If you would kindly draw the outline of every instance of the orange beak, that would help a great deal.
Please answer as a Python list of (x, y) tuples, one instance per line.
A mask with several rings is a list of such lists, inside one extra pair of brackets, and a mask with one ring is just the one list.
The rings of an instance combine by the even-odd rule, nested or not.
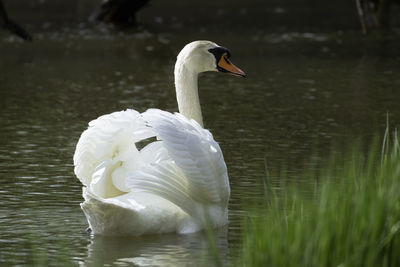
[(246, 77), (246, 75), (244, 71), (237, 67), (228, 59), (227, 54), (228, 53), (224, 53), (221, 57), (217, 65), (221, 68), (227, 72), (232, 73), (232, 74), (244, 77)]

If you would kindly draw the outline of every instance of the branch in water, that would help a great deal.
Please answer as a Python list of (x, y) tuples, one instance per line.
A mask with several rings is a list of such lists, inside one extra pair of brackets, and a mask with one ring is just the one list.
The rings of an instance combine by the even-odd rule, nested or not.
[(107, 0), (103, 2), (103, 4), (90, 16), (89, 20), (94, 21), (99, 21), (115, 23), (120, 23), (135, 22), (136, 13), (147, 4), (150, 0)]
[(30, 34), (15, 22), (9, 18), (4, 6), (2, 2), (2, 0), (0, 0), (0, 26), (23, 39), (28, 41), (32, 41), (32, 38)]

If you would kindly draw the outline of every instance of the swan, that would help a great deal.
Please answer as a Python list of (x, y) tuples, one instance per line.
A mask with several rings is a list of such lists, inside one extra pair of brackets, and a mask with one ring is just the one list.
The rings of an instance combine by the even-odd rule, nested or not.
[[(82, 193), (84, 200), (81, 206), (93, 234), (120, 236), (125, 235), (137, 236), (145, 234), (158, 234), (172, 232), (183, 234), (202, 230), (208, 225), (218, 228), (228, 223), (228, 212), (227, 207), (230, 195), (229, 178), (221, 149), (209, 131), (203, 128), (203, 122), (198, 92), (198, 74), (207, 71), (218, 71), (245, 77), (245, 73), (231, 62), (229, 50), (210, 41), (195, 41), (186, 45), (178, 54), (174, 72), (175, 84), (179, 113), (172, 113), (156, 109), (149, 109), (143, 113), (130, 109), (101, 116), (91, 122), (78, 141), (73, 159), (75, 174), (83, 186)], [(146, 143), (142, 149), (137, 148)]]

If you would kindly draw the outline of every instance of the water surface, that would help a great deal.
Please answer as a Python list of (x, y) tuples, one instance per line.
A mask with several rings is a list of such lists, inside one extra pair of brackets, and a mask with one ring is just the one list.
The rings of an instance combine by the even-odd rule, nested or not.
[[(329, 18), (321, 5), (309, 5), (312, 1), (256, 1), (245, 5), (242, 1), (204, 2), (202, 6), (190, 1), (179, 7), (156, 1), (141, 14), (139, 25), (132, 29), (89, 24), (85, 19), (98, 1), (24, 1), (29, 5), (22, 10), (22, 0), (8, 3), (9, 10), (34, 36), (34, 43), (24, 43), (4, 32), (0, 34), (0, 264), (26, 264), (33, 254), (43, 253), (50, 264), (66, 258), (77, 264), (95, 266), (100, 263), (120, 265), (155, 266), (170, 266), (205, 265), (214, 261), (206, 234), (178, 235), (173, 234), (133, 238), (92, 237), (85, 233), (87, 222), (79, 206), (82, 201), (80, 182), (74, 177), (72, 159), (76, 142), (89, 121), (110, 112), (131, 108), (142, 111), (152, 107), (176, 111), (172, 72), (176, 55), (187, 42), (198, 39), (208, 39), (230, 48), (233, 62), (248, 73), (247, 79), (214, 73), (201, 74), (199, 85), (205, 125), (221, 145), (229, 171), (232, 193), (229, 209), (231, 222), (228, 227), (217, 232), (216, 241), (222, 260), (235, 259), (240, 241), (241, 220), (249, 215), (247, 205), (260, 200), (267, 166), (270, 171), (286, 165), (291, 179), (297, 179), (305, 166), (309, 167), (309, 159), (314, 149), (320, 151), (320, 158), (327, 154), (333, 143), (340, 143), (352, 136), (368, 139), (376, 133), (383, 133), (388, 112), (392, 126), (399, 125), (400, 113), (398, 106), (400, 82), (400, 32), (397, 28), (365, 37), (361, 36), (357, 20), (344, 2), (338, 4)], [(339, 21), (334, 14), (343, 16)]]

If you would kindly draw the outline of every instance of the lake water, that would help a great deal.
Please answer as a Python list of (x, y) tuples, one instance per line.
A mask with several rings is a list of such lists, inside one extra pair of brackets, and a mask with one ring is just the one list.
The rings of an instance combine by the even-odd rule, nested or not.
[(152, 106), (176, 112), (176, 104), (172, 73), (176, 55), (185, 44), (195, 39), (208, 39), (230, 48), (233, 62), (249, 74), (246, 79), (215, 73), (201, 75), (199, 85), (205, 123), (221, 146), (228, 167), (232, 192), (229, 208), (230, 222), (228, 227), (217, 232), (216, 241), (222, 260), (235, 259), (240, 240), (241, 220), (250, 214), (246, 206), (261, 199), (266, 170), (276, 170), (285, 165), (292, 180), (299, 177), (303, 169), (310, 167), (309, 158), (316, 149), (320, 159), (329, 153), (332, 144), (339, 144), (351, 137), (360, 137), (367, 140), (375, 134), (384, 132), (387, 113), (392, 129), (400, 123), (400, 27), (362, 37), (353, 5), (341, 0), (327, 12), (325, 6), (317, 1), (220, 1), (190, 1), (175, 4), (153, 1), (140, 15), (140, 24), (134, 28), (122, 28), (89, 24), (86, 19), (99, 1), (70, 1), (19, 0), (5, 2), (11, 15), (33, 34), (35, 42), (25, 43), (3, 31), (0, 37), (0, 265), (30, 263), (33, 254), (53, 266), (65, 258), (81, 265), (96, 266), (100, 263), (125, 266), (169, 266), (206, 265), (214, 262), (206, 234), (178, 235), (174, 234), (128, 238), (93, 237), (85, 233), (87, 222), (78, 204), (82, 201), (80, 182), (74, 176), (72, 158), (78, 138), (90, 120), (111, 112), (131, 108), (142, 111)]

